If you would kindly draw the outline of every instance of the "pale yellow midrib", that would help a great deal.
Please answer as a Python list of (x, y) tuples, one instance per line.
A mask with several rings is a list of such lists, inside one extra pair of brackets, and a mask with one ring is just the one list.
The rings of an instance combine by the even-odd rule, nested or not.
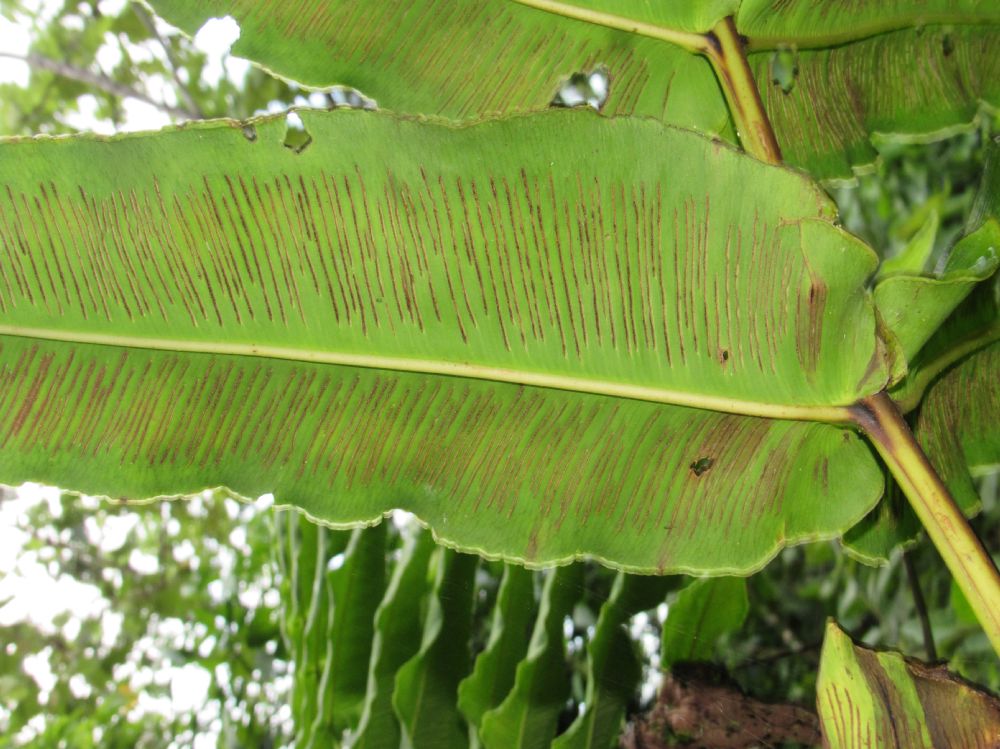
[(564, 17), (668, 42), (679, 46), (691, 52), (705, 52), (710, 44), (704, 34), (677, 30), (609, 13), (583, 8), (558, 0), (511, 0), (518, 4)]
[(502, 368), (470, 363), (325, 351), (265, 345), (129, 336), (6, 325), (0, 324), (0, 335), (73, 343), (176, 352), (245, 356), (468, 378), (653, 402), (756, 417), (836, 423), (847, 423), (852, 419), (848, 406), (815, 406), (770, 404), (617, 382)]

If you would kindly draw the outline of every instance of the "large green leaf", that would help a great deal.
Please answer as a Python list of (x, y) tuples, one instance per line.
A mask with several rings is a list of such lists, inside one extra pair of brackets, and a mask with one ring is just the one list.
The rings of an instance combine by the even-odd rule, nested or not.
[(840, 428), (666, 407), (663, 402), (770, 416), (846, 419), (846, 405), (883, 387), (888, 370), (863, 282), (876, 266), (871, 251), (830, 224), (831, 203), (803, 177), (651, 121), (609, 120), (581, 112), (560, 112), (457, 129), (362, 112), (303, 114), (316, 142), (299, 155), (281, 146), (281, 122), (260, 122), (253, 140), (226, 122), (110, 142), (84, 139), (11, 143), (0, 154), (6, 190), (0, 195), (0, 316), (4, 444), (0, 476), (6, 482), (38, 480), (96, 494), (132, 497), (183, 494), (222, 484), (245, 496), (267, 491), (334, 525), (370, 522), (394, 506), (414, 511), (451, 545), (539, 565), (589, 554), (629, 569), (744, 571), (758, 567), (785, 542), (838, 535), (873, 505), (882, 483), (867, 447)]
[[(872, 133), (927, 137), (939, 136), (971, 122), (982, 104), (1000, 106), (1000, 26), (935, 27), (896, 31), (828, 49), (802, 50), (787, 63), (770, 51), (749, 55), (766, 110), (787, 162), (804, 168), (818, 178), (851, 178), (853, 167), (872, 163), (878, 155), (871, 142)], [(792, 82), (781, 82), (775, 67), (783, 64), (795, 68)]]
[(929, 137), (971, 122), (981, 104), (1000, 105), (1000, 7), (992, 0), (899, 0), (819, 7), (811, 0), (782, 1), (644, 2), (521, 0), (427, 0), (408, 4), (373, 0), (361, 6), (344, 0), (316, 5), (306, 12), (294, 5), (276, 6), (257, 0), (215, 0), (197, 5), (177, 0), (154, 0), (153, 6), (168, 19), (192, 33), (210, 17), (231, 14), (241, 23), (243, 32), (236, 51), (280, 73), (317, 86), (340, 84), (361, 88), (390, 110), (472, 119), (488, 114), (532, 111), (549, 105), (563, 81), (574, 73), (606, 68), (611, 82), (606, 113), (643, 115), (709, 132), (730, 133), (724, 99), (707, 61), (683, 48), (708, 50), (711, 42), (692, 33), (708, 32), (724, 15), (736, 13), (736, 26), (754, 51), (749, 60), (786, 161), (823, 178), (851, 178), (853, 168), (871, 163), (877, 156), (870, 140), (873, 133)]
[(827, 628), (821, 659), (817, 698), (825, 746), (835, 749), (874, 747), (892, 749), (992, 749), (1000, 735), (1000, 703), (995, 698), (950, 674), (944, 666), (932, 667), (907, 659), (897, 653), (880, 653), (856, 646), (832, 621)]
[[(328, 573), (331, 598), (329, 609), (323, 674), (318, 685), (319, 708), (313, 718), (314, 746), (326, 746), (330, 740), (339, 741), (345, 731), (357, 724), (365, 701), (374, 628), (374, 617), (385, 590), (386, 524), (370, 528), (360, 528), (353, 531), (338, 568)], [(328, 726), (325, 732), (329, 738), (324, 740), (316, 728), (322, 725)]]
[(570, 15), (530, 7), (536, 3), (507, 0), (427, 0), (417, 3), (400, 3), (395, 0), (369, 0), (362, 4), (342, 0), (315, 4), (307, 10), (293, 4), (215, 1), (194, 4), (178, 0), (156, 0), (151, 4), (163, 17), (192, 34), (213, 16), (233, 15), (243, 32), (233, 51), (309, 86), (347, 85), (359, 89), (389, 110), (471, 119), (490, 114), (532, 111), (549, 107), (562, 85), (573, 75), (603, 68), (612, 82), (604, 112), (642, 115), (713, 132), (725, 130), (728, 120), (725, 104), (708, 62), (671, 43), (571, 17), (594, 12), (619, 16), (626, 26), (646, 25), (704, 32), (731, 10), (735, 0), (654, 4), (641, 0), (553, 3)]
[(814, 0), (742, 0), (737, 15), (737, 24), (741, 32), (749, 37), (753, 47), (779, 47), (793, 42), (799, 49), (832, 46), (894, 30), (911, 27), (921, 28), (931, 24), (977, 24), (1000, 23), (1000, 7), (992, 0), (861, 0), (849, 3), (818, 3)]

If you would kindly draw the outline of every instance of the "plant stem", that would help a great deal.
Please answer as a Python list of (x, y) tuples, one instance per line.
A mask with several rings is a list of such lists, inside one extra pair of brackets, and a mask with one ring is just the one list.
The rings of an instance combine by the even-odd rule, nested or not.
[(732, 17), (727, 17), (713, 28), (708, 37), (710, 44), (705, 54), (711, 62), (718, 78), (736, 125), (737, 134), (745, 151), (767, 163), (778, 164), (782, 162), (782, 154), (772, 127), (763, 106), (757, 85), (747, 59), (744, 39), (738, 34)]
[(899, 409), (884, 391), (861, 401), (853, 407), (854, 422), (865, 431), (903, 491), (965, 596), (996, 651), (1000, 656), (1000, 573), (914, 437)]
[(919, 581), (918, 575), (913, 563), (911, 553), (905, 550), (902, 553), (902, 559), (905, 572), (921, 625), (925, 651), (928, 661), (937, 661), (937, 654), (932, 629), (926, 604)]

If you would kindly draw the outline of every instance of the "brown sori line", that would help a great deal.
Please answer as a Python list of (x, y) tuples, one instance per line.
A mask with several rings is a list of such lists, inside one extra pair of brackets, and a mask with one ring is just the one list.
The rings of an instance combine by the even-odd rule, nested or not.
[[(629, 229), (630, 223), (624, 185), (619, 182), (613, 182), (609, 185), (608, 196), (613, 214), (617, 214), (620, 207), (622, 233), (613, 230), (610, 246), (604, 243), (605, 232), (603, 226), (599, 228), (600, 246), (600, 256), (607, 264), (611, 258), (614, 264), (614, 278), (618, 283), (613, 297), (621, 304), (620, 318), (622, 322), (624, 346), (627, 353), (631, 355), (634, 351), (635, 333), (635, 321), (633, 317), (632, 305), (634, 298), (633, 291), (625, 275), (629, 273), (626, 260), (624, 274), (623, 270), (621, 246), (624, 245), (627, 259), (630, 246), (634, 240), (630, 235)], [(613, 319), (617, 314), (610, 299), (608, 309), (609, 318)], [(604, 196), (594, 193), (594, 200), (599, 202)], [(610, 274), (607, 290), (611, 291)]]
[[(6, 293), (0, 294), (0, 311), (6, 312), (9, 304), (13, 304), (15, 296), (27, 297), (21, 275), (18, 271), (19, 265), (14, 237), (7, 233), (12, 224), (7, 216), (5, 206), (0, 201), (0, 247), (4, 248), (0, 258), (0, 276), (6, 288)], [(13, 289), (16, 285), (18, 292)]]
[[(158, 377), (168, 386), (172, 381), (177, 384), (171, 387), (165, 387), (154, 410), (155, 418), (150, 420), (149, 426), (153, 431), (145, 449), (145, 461), (149, 464), (163, 465), (167, 460), (170, 446), (166, 441), (165, 436), (176, 414), (178, 402), (177, 394), (182, 391), (186, 376), (192, 368), (190, 362), (172, 356), (161, 369)], [(137, 442), (134, 454), (139, 455), (143, 445)]]
[[(570, 327), (573, 333), (575, 350), (579, 359), (588, 342), (588, 334), (579, 279), (577, 271), (575, 253), (570, 249), (564, 254), (563, 243), (560, 230), (559, 209), (552, 172), (548, 171), (547, 188), (552, 210), (552, 228), (557, 256), (557, 266), (561, 271), (562, 285)], [(579, 316), (579, 322), (574, 317), (573, 304), (576, 300)], [(568, 207), (564, 206), (567, 227), (569, 231), (569, 220)], [(572, 248), (571, 231), (567, 238), (567, 247)]]
[[(233, 284), (239, 291), (243, 297), (247, 307), (247, 312), (252, 320), (256, 320), (256, 314), (244, 280), (244, 275), (233, 249), (238, 249), (243, 261), (242, 267), (250, 284), (254, 283), (253, 274), (244, 244), (238, 242), (232, 243), (226, 240), (225, 229), (226, 223), (222, 218), (216, 199), (205, 176), (204, 181), (205, 188), (200, 197), (193, 194), (187, 200), (196, 212), (202, 203), (208, 210), (203, 226), (207, 229), (206, 238), (211, 234), (219, 251), (223, 253), (230, 271)], [(185, 215), (178, 200), (174, 198), (179, 217)]]
[[(168, 317), (165, 302), (173, 305), (173, 295), (160, 266), (161, 252), (155, 252), (150, 242), (150, 232), (141, 230), (141, 227), (147, 227), (151, 223), (147, 201), (144, 207), (134, 190), (129, 190), (128, 195), (128, 207), (124, 210), (134, 218), (127, 226), (130, 241), (135, 248), (138, 259), (145, 270), (149, 285), (150, 295), (154, 298), (162, 319), (166, 321)], [(158, 289), (153, 288), (158, 283)]]
[(378, 406), (388, 401), (399, 384), (391, 378), (378, 378), (372, 388), (362, 392), (362, 403), (360, 413), (365, 414), (365, 430), (356, 432), (344, 444), (353, 448), (351, 457), (348, 461), (345, 454), (343, 469), (346, 479), (346, 491), (352, 491), (360, 478), (363, 483), (364, 477), (358, 474), (367, 463), (365, 456), (376, 450), (387, 441), (386, 432), (388, 427), (386, 420), (392, 416)]
[[(191, 201), (190, 206), (197, 226), (193, 226), (187, 221), (178, 221), (179, 231), (184, 237), (188, 247), (206, 246), (205, 252), (197, 255), (199, 262), (197, 274), (207, 292), (219, 325), (223, 325), (223, 314), (219, 304), (219, 299), (207, 268), (201, 259), (206, 257), (211, 264), (216, 278), (229, 302), (230, 307), (238, 325), (242, 325), (242, 318), (237, 301), (235, 284), (231, 287), (227, 271), (223, 266), (225, 258), (211, 251), (210, 232), (206, 227), (209, 217), (198, 209), (198, 203)], [(194, 280), (187, 271), (182, 249), (175, 244), (174, 235), (157, 231), (163, 253), (167, 259), (168, 267), (178, 286), (178, 296), (193, 324), (197, 325), (197, 317), (188, 300), (200, 296), (194, 286)], [(182, 211), (179, 199), (175, 196), (174, 201), (177, 212)], [(195, 232), (200, 229), (200, 236), (204, 241), (199, 243)], [(204, 306), (199, 303), (199, 310), (203, 312)], [(167, 218), (164, 214), (164, 225), (167, 226)], [(161, 205), (161, 211), (165, 211), (167, 207)], [(207, 312), (202, 317), (207, 321)], [(248, 311), (251, 305), (247, 299)]]
[[(511, 192), (510, 184), (505, 176), (500, 176), (500, 184), (502, 188), (503, 201), (494, 191), (494, 197), (497, 201), (498, 215), (502, 215), (505, 205), (509, 222), (505, 225), (511, 228), (510, 235), (513, 240), (521, 289), (528, 314), (532, 335), (535, 340), (544, 340), (544, 330), (541, 320), (541, 313), (537, 303), (539, 299), (532, 269), (530, 253), (531, 248), (524, 230), (525, 222), (520, 212), (520, 206), (515, 196)], [(511, 264), (512, 275), (515, 269)], [(505, 248), (509, 255), (509, 246)]]
[[(330, 232), (329, 223), (327, 219), (328, 212), (320, 196), (318, 183), (316, 178), (311, 178), (310, 183), (313, 192), (308, 198), (311, 210), (320, 216), (322, 228), (322, 236), (317, 236), (317, 255), (327, 293), (334, 312), (335, 321), (340, 324), (341, 314), (326, 258), (329, 254), (331, 267), (336, 264), (336, 256), (333, 251), (334, 239)], [(344, 311), (345, 320), (350, 314), (350, 302), (344, 287), (344, 280), (341, 273), (333, 272)], [(317, 207), (313, 207), (314, 200)]]
[[(17, 202), (12, 199), (12, 206), (17, 224), (21, 248), (31, 267), (32, 277), (37, 280), (39, 293), (47, 311), (51, 314), (52, 310), (48, 294), (44, 293), (42, 279), (35, 261), (35, 253), (31, 249), (31, 242), (26, 235), (23, 226), (30, 226), (35, 238), (35, 245), (40, 245), (37, 228), (37, 222), (32, 221), (30, 217), (30, 209), (23, 193), (20, 197), (24, 212), (28, 216), (23, 216), (18, 207)], [(49, 279), (53, 295), (55, 295), (55, 288), (46, 264), (45, 269)], [(30, 288), (30, 280), (26, 277), (26, 286)]]
[[(373, 290), (368, 273), (368, 268), (364, 260), (366, 253), (376, 267), (375, 269), (378, 273), (378, 255), (372, 231), (374, 224), (370, 215), (368, 193), (361, 170), (359, 165), (355, 164), (355, 175), (361, 195), (361, 205), (364, 211), (366, 223), (366, 232), (364, 236), (365, 242), (359, 242), (359, 250), (361, 262), (361, 267), (368, 295), (370, 310), (376, 327), (381, 324), (378, 315), (378, 311), (375, 306)], [(357, 222), (357, 216), (354, 212), (354, 202), (348, 187), (347, 193), (352, 210), (352, 214)], [(349, 178), (345, 174), (344, 179), (345, 186), (349, 186)]]
[[(300, 274), (304, 276), (307, 269), (312, 280), (314, 290), (318, 292), (318, 281), (310, 257), (310, 242), (316, 245), (318, 240), (315, 224), (307, 205), (308, 198), (302, 175), (298, 177), (299, 187), (294, 186), (288, 176), (284, 175), (287, 190), (280, 194), (287, 195), (292, 204), (292, 211), (286, 209), (282, 217), (268, 215), (267, 208), (260, 202), (261, 194), (256, 191), (258, 202), (264, 212), (264, 218), (270, 242), (276, 247), (285, 287), (290, 293), (289, 305), (298, 310), (299, 318), (307, 327), (310, 321), (303, 303), (299, 282), (299, 277), (294, 268), (293, 253), (297, 259)], [(289, 215), (293, 215), (298, 219), (299, 232), (291, 231), (292, 222)], [(277, 225), (280, 218), (284, 218), (285, 224), (289, 231), (288, 235)]]
[[(512, 500), (507, 511), (508, 518), (512, 517), (516, 507), (518, 498), (527, 493), (536, 494), (546, 481), (546, 473), (551, 478), (551, 474), (559, 469), (559, 455), (553, 451), (553, 442), (557, 440), (562, 428), (562, 422), (569, 402), (564, 399), (554, 409), (551, 403), (537, 393), (533, 393), (526, 399), (525, 410), (517, 432), (524, 435), (522, 439), (523, 448), (516, 472), (518, 491), (510, 496), (500, 498), (499, 510), (503, 511), (508, 499)], [(530, 482), (525, 481), (525, 477), (533, 477)]]
[[(622, 466), (618, 483), (618, 494), (612, 507), (617, 510), (618, 521), (615, 528), (620, 534), (628, 524), (633, 532), (641, 533), (645, 531), (646, 520), (638, 518), (638, 514), (645, 509), (648, 520), (648, 502), (643, 502), (636, 506), (636, 500), (651, 495), (641, 495), (635, 490), (651, 462), (649, 458), (652, 449), (657, 444), (650, 439), (659, 417), (659, 409), (648, 409), (649, 411), (641, 427), (631, 430), (630, 448), (624, 465)], [(617, 509), (622, 491), (626, 492), (626, 499), (624, 505)], [(633, 477), (633, 469), (637, 474)], [(627, 421), (628, 425), (632, 426), (631, 422)]]
[[(287, 238), (283, 233), (276, 235), (271, 229), (269, 213), (266, 209), (255, 210), (252, 194), (242, 176), (237, 176), (239, 191), (227, 173), (224, 177), (242, 226), (246, 232), (256, 259), (258, 243), (261, 248), (271, 287), (281, 321), (287, 326), (290, 313), (286, 306), (298, 307), (300, 319), (305, 323), (298, 286), (298, 281), (291, 269), (287, 240), (296, 243), (302, 232), (291, 231)], [(278, 181), (276, 191), (283, 199), (283, 214), (290, 229), (292, 224), (291, 216), (296, 214), (294, 190), (286, 174), (284, 187)], [(262, 281), (261, 294), (266, 299), (270, 294)], [(272, 258), (276, 260), (280, 276), (275, 267)], [(244, 204), (249, 218), (244, 215)], [(293, 205), (289, 207), (289, 197)]]
[(12, 370), (5, 366), (0, 372), (5, 373), (7, 381), (4, 388), (0, 389), (0, 414), (9, 416), (2, 431), (0, 439), (0, 448), (5, 449), (12, 438), (16, 438), (20, 429), (20, 420), (24, 419), (25, 398), (24, 389), (29, 387), (27, 374), (31, 369), (40, 349), (36, 344), (22, 349)]
[(95, 258), (98, 270), (104, 280), (105, 284), (110, 290), (110, 295), (124, 310), (130, 320), (134, 320), (134, 316), (126, 295), (126, 290), (115, 268), (112, 253), (113, 242), (108, 241), (109, 235), (113, 235), (112, 228), (117, 219), (112, 213), (112, 206), (106, 201), (100, 201), (95, 197), (90, 199), (89, 206), (96, 223), (98, 231), (93, 246), (96, 251)]
[[(553, 273), (553, 249), (549, 242), (545, 226), (545, 219), (541, 208), (543, 199), (541, 193), (542, 188), (538, 178), (534, 179), (530, 186), (526, 171), (521, 168), (521, 177), (527, 203), (532, 217), (532, 228), (536, 245), (540, 248), (541, 266), (540, 270), (544, 275), (543, 283), (546, 290), (546, 302), (549, 307), (549, 323), (555, 325), (558, 331), (563, 358), (568, 358), (567, 336), (560, 308), (559, 295), (555, 279), (560, 273)], [(580, 351), (579, 339), (573, 323), (571, 302), (567, 291), (566, 299), (571, 331), (574, 339), (574, 345), (578, 358)], [(557, 245), (558, 256), (555, 258), (562, 271), (562, 257)], [(553, 231), (557, 232), (557, 222), (553, 220), (552, 225)], [(564, 290), (566, 282), (564, 278)]]
[[(62, 298), (67, 306), (71, 305), (66, 277), (67, 273), (63, 268), (60, 258), (65, 259), (65, 253), (58, 251), (53, 240), (53, 234), (58, 232), (52, 209), (52, 201), (44, 183), (40, 181), (38, 185), (41, 196), (41, 201), (37, 195), (34, 200), (40, 224), (50, 229), (46, 234), (46, 238), (50, 256), (53, 262), (62, 292)], [(64, 309), (63, 303), (57, 298), (58, 315), (62, 316)], [(41, 249), (41, 241), (38, 248)]]
[(318, 199), (320, 206), (329, 207), (329, 211), (323, 211), (324, 216), (328, 213), (332, 216), (337, 240), (335, 245), (337, 252), (331, 254), (331, 262), (335, 267), (339, 257), (341, 269), (334, 268), (334, 276), (340, 284), (341, 278), (346, 281), (349, 294), (346, 296), (345, 307), (347, 322), (352, 322), (352, 309), (356, 310), (361, 321), (363, 334), (367, 331), (366, 315), (362, 306), (357, 281), (349, 270), (350, 266), (350, 241), (348, 233), (348, 223), (341, 210), (341, 201), (338, 187), (335, 178), (324, 173), (322, 183), (326, 197)]
[[(470, 284), (466, 283), (463, 271), (463, 264), (459, 241), (459, 228), (452, 213), (447, 190), (443, 176), (439, 174), (437, 180), (437, 187), (440, 198), (438, 202), (443, 206), (445, 214), (444, 225), (448, 228), (451, 246), (451, 251), (445, 257), (445, 263), (449, 265), (454, 264), (458, 277), (458, 285), (461, 290), (466, 311), (472, 327), (478, 327), (478, 323), (469, 294)], [(467, 258), (474, 271), (479, 272), (467, 241), (465, 247)], [(428, 194), (432, 203), (437, 200), (431, 193), (430, 185), (427, 186)], [(486, 301), (483, 297), (482, 302), (485, 310)]]
[[(573, 257), (577, 256), (581, 257), (582, 275), (582, 282), (578, 287), (578, 291), (582, 299), (586, 285), (590, 286), (592, 309), (597, 346), (603, 346), (604, 342), (598, 296), (599, 290), (594, 269), (593, 258), (588, 235), (586, 231), (585, 222), (581, 220), (578, 211), (574, 214), (572, 200), (563, 200), (565, 221), (567, 228), (567, 252)], [(582, 201), (582, 188), (578, 179), (577, 190)], [(553, 191), (556, 195), (555, 200), (559, 200), (558, 191)], [(583, 313), (583, 307), (581, 302), (581, 316)]]
[[(44, 278), (48, 283), (51, 292), (51, 296), (44, 291), (44, 284), (42, 276), (36, 275), (39, 288), (47, 310), (51, 313), (52, 309), (50, 302), (54, 300), (61, 312), (62, 306), (59, 302), (54, 277), (48, 261), (47, 253), (43, 251), (36, 253), (32, 253), (30, 258), (33, 270), (37, 273), (37, 267), (35, 263), (35, 255), (40, 254), (45, 274)], [(42, 241), (37, 227), (42, 223), (33, 216), (30, 205), (26, 196), (22, 195), (21, 200), (24, 207), (25, 220), (31, 231), (34, 238), (34, 247), (42, 250)], [(33, 200), (40, 213), (39, 201), (36, 196)], [(29, 239), (28, 245), (32, 244)]]
[(677, 332), (678, 352), (680, 356), (682, 366), (686, 366), (685, 340), (684, 331), (681, 322), (684, 306), (681, 301), (682, 285), (680, 271), (680, 265), (683, 260), (680, 239), (680, 223), (679, 212), (676, 205), (673, 210), (673, 250), (670, 254), (673, 260), (673, 270), (674, 312), (672, 316)]
[[(145, 201), (147, 211), (143, 225), (148, 227), (149, 235), (155, 235), (158, 248), (152, 251), (165, 259), (168, 275), (177, 290), (177, 296), (194, 324), (195, 318), (194, 313), (186, 297), (185, 289), (179, 284), (186, 279), (183, 272), (183, 261), (179, 257), (180, 251), (176, 244), (171, 226), (169, 210), (161, 192), (158, 179), (154, 177), (153, 184), (156, 197), (156, 205), (159, 211), (158, 218), (152, 205)], [(181, 232), (188, 233), (188, 221), (177, 222)], [(202, 266), (206, 286), (212, 288), (204, 268)], [(221, 321), (221, 315), (216, 304), (216, 311)], [(174, 205), (179, 206), (176, 196)], [(211, 301), (215, 304), (214, 293)], [(173, 303), (173, 297), (168, 300)]]
[[(365, 287), (368, 292), (368, 301), (372, 304), (371, 286), (365, 261), (365, 242), (361, 235), (360, 226), (353, 196), (351, 190), (349, 177), (345, 174), (343, 178), (343, 185), (346, 196), (346, 202), (350, 210), (353, 221), (354, 233), (357, 243), (358, 264), (362, 273)], [(361, 292), (357, 274), (353, 273), (355, 297), (361, 320), (363, 335), (367, 336), (368, 326), (368, 314), (365, 309), (364, 296)], [(345, 261), (345, 267), (352, 267), (349, 262), (350, 254), (350, 243), (344, 247)], [(337, 210), (340, 210), (341, 199), (334, 180), (334, 186)], [(376, 327), (380, 325), (377, 315), (377, 311), (372, 307), (371, 311), (373, 322)], [(346, 212), (342, 219), (346, 221)]]
[[(384, 189), (384, 196), (389, 228), (391, 232), (391, 240), (395, 246), (396, 250), (393, 254), (400, 263), (400, 289), (403, 295), (407, 314), (411, 323), (416, 323), (422, 332), (424, 327), (415, 289), (416, 280), (409, 252), (409, 247), (404, 238), (402, 224), (397, 207), (397, 201), (394, 195), (395, 185), (394, 180), (389, 180)], [(400, 323), (405, 325), (406, 319), (401, 317)]]
[[(420, 211), (415, 206), (409, 185), (405, 182), (400, 182), (398, 195), (399, 203), (402, 207), (402, 225), (409, 237), (409, 242), (404, 246), (408, 249), (412, 248), (415, 252), (418, 271), (421, 271), (426, 285), (434, 315), (439, 323), (442, 319), (440, 309), (434, 285), (434, 278), (430, 271), (430, 262), (427, 254), (427, 250), (420, 231), (419, 222)], [(436, 251), (439, 240), (428, 223), (427, 226)]]
[[(75, 251), (77, 264), (83, 264), (77, 244), (73, 239), (73, 228), (79, 230), (79, 226), (71, 228), (70, 218), (63, 203), (63, 198), (59, 193), (55, 183), (50, 181), (49, 186), (52, 197), (45, 202), (48, 209), (48, 227), (51, 233), (55, 235), (59, 248), (58, 253), (53, 246), (53, 255), (61, 255), (65, 260), (67, 268), (66, 274), (73, 286), (74, 296), (70, 295), (67, 288), (66, 302), (68, 307), (77, 307), (84, 319), (88, 318), (85, 298), (79, 284), (70, 251), (71, 246)], [(79, 275), (83, 275), (88, 294), (92, 293), (86, 275), (81, 272)], [(58, 217), (53, 207), (53, 202), (59, 213)], [(76, 300), (75, 306), (72, 299)], [(70, 232), (67, 236), (64, 232)]]
[[(508, 264), (508, 254), (505, 250), (509, 247), (505, 233), (505, 224), (499, 214), (499, 203), (494, 176), (488, 177), (491, 197), (486, 200), (486, 214), (489, 219), (493, 241), (491, 246), (485, 248), (486, 257), (492, 269), (492, 259), (496, 256), (504, 296), (506, 313), (511, 324), (518, 333), (523, 347), (527, 341), (525, 333), (524, 316), (521, 310), (511, 271)], [(478, 209), (480, 201), (475, 180), (471, 184), (472, 193)], [(496, 286), (490, 291), (499, 297)]]
[(49, 430), (49, 420), (52, 415), (58, 420), (64, 410), (57, 405), (56, 393), (64, 381), (68, 366), (65, 362), (60, 365), (55, 353), (51, 353), (52, 361), (55, 365), (52, 376), (45, 376), (42, 383), (45, 388), (44, 392), (40, 393), (31, 420), (26, 431), (24, 431), (21, 440), (22, 444), (41, 447), (51, 434)]
[[(220, 222), (219, 228), (222, 236), (236, 243), (246, 264), (245, 268), (252, 288), (255, 284), (259, 291), (255, 295), (263, 301), (264, 310), (268, 320), (273, 322), (275, 318), (268, 291), (268, 284), (261, 266), (260, 255), (257, 244), (252, 237), (239, 201), (228, 175), (222, 175), (229, 189), (229, 198), (224, 194), (219, 194), (217, 200), (221, 206), (220, 215), (225, 217), (225, 221)], [(269, 258), (265, 256), (269, 274), (274, 285), (273, 272)], [(285, 319), (282, 302), (280, 297), (277, 301), (281, 318)], [(212, 187), (205, 176), (204, 183), (207, 191), (211, 191)]]
[[(132, 402), (141, 404), (137, 413), (129, 409), (121, 418), (122, 426), (114, 425), (114, 431), (109, 427), (106, 431), (108, 444), (114, 444), (115, 439), (122, 449), (122, 456), (120, 463), (124, 465), (130, 451), (132, 464), (141, 465), (146, 462), (147, 451), (145, 447), (147, 435), (155, 422), (163, 401), (170, 396), (169, 379), (172, 372), (177, 366), (176, 360), (169, 361), (163, 368), (156, 368), (155, 359), (149, 358), (138, 378)], [(123, 385), (120, 392), (127, 393), (126, 389), (132, 373), (130, 372), (129, 378)]]

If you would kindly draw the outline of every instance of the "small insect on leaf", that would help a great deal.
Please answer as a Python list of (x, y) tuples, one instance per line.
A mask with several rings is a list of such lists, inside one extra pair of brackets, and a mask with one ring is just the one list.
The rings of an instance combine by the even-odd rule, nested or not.
[(690, 464), (690, 468), (695, 475), (700, 477), (700, 476), (711, 468), (714, 462), (713, 458), (703, 457)]

